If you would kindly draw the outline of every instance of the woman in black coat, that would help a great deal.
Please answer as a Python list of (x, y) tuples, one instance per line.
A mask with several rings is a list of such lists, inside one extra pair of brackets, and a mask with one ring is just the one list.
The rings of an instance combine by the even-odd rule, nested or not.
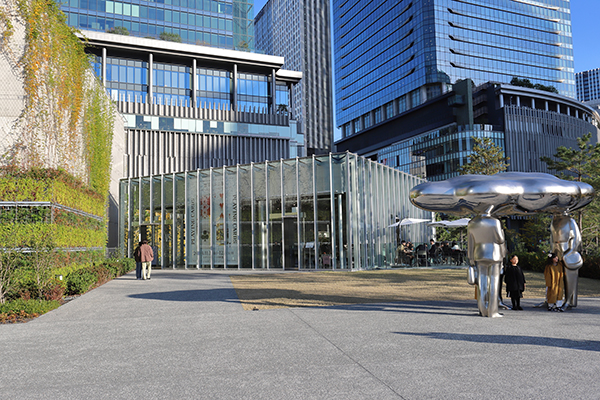
[(518, 258), (516, 255), (512, 255), (509, 260), (509, 265), (505, 268), (504, 275), (504, 279), (506, 284), (507, 294), (511, 298), (513, 310), (524, 310), (520, 305), (520, 298), (522, 297), (522, 293), (525, 289), (525, 278), (521, 268), (518, 264)]

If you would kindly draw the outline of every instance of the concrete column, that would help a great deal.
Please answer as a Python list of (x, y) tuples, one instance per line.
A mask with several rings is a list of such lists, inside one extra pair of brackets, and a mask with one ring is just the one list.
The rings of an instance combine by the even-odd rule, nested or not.
[(196, 59), (193, 59), (192, 64), (191, 86), (192, 90), (192, 104), (193, 108), (197, 108), (198, 107), (197, 102), (197, 89), (198, 85), (197, 68), (197, 63)]
[(545, 110), (548, 111), (549, 111), (549, 105), (548, 101), (545, 101)]
[(500, 108), (503, 108), (504, 106), (504, 97), (501, 93), (499, 97), (499, 102)]
[(276, 72), (274, 68), (271, 71), (271, 93), (271, 100), (272, 98), (270, 113), (273, 114), (275, 113), (277, 108), (276, 95)]
[(519, 106), (521, 106), (520, 97), (521, 96), (516, 96), (517, 106), (521, 107)]
[(106, 74), (107, 56), (107, 52), (106, 47), (103, 47), (102, 50), (102, 55), (101, 78), (103, 86), (106, 88)]
[(237, 64), (233, 64), (232, 81), (233, 82), (232, 87), (233, 92), (232, 99), (232, 110), (236, 111), (237, 112), (238, 111), (237, 98), (237, 85), (238, 87), (237, 80)]
[(288, 111), (289, 119), (294, 119), (293, 108), (292, 104), (293, 106), (294, 87), (295, 85), (291, 83), (289, 85), (289, 97), (290, 99), (288, 107)]
[(533, 97), (531, 100), (531, 105), (532, 109), (535, 109), (535, 100)]
[(150, 52), (148, 61), (149, 65), (148, 72), (149, 72), (148, 83), (148, 103), (152, 104), (153, 102), (153, 54), (151, 53)]

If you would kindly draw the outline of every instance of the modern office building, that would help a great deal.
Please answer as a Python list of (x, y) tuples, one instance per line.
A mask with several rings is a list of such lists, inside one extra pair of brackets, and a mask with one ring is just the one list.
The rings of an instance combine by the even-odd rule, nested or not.
[(528, 80), (534, 84), (554, 87), (564, 96), (575, 98), (575, 84), (570, 14), (570, 2), (566, 0), (487, 0), (469, 1), (447, 0), (409, 0), (395, 1), (333, 0), (336, 113), (337, 125), (341, 127), (343, 138), (349, 137), (450, 91), (455, 82), (462, 79), (472, 79), (477, 86), (489, 81), (507, 83), (514, 77)]
[(577, 99), (595, 108), (600, 108), (600, 68), (595, 69), (579, 72), (575, 74), (576, 79)]
[(303, 72), (303, 78), (291, 98), (291, 108), (299, 123), (306, 139), (307, 154), (327, 154), (332, 148), (334, 137), (332, 78), (333, 69), (331, 55), (330, 11), (329, 0), (269, 0), (255, 18), (256, 49), (260, 51), (285, 58), (284, 68)]
[(452, 85), (454, 89), (390, 119), (337, 142), (337, 149), (354, 152), (405, 172), (431, 181), (446, 179), (458, 175), (457, 169), (468, 162), (474, 143), (473, 137), (489, 137), (501, 148), (509, 159), (509, 171), (552, 173), (540, 159), (541, 156), (553, 156), (559, 146), (577, 148), (577, 138), (592, 132), (591, 143), (598, 143), (600, 117), (594, 109), (572, 98), (546, 91), (490, 82), (475, 87), (471, 80), (464, 80)]
[[(184, 172), (123, 179), (120, 185), (120, 242), (130, 257), (139, 238), (146, 239), (156, 247), (157, 264), (163, 268), (300, 269), (364, 269), (389, 267), (395, 264), (399, 228), (389, 226), (406, 217), (431, 219), (432, 213), (414, 207), (409, 200), (409, 190), (423, 180), (350, 153), (326, 155)], [(432, 228), (423, 223), (404, 231), (414, 243), (425, 243)]]
[(156, 1), (124, 0), (119, 1), (99, 0), (69, 0), (60, 4), (67, 17), (67, 22), (70, 26), (83, 30), (90, 30), (102, 32), (117, 32), (139, 37), (154, 38), (162, 38), (168, 40), (178, 40), (184, 43), (247, 51), (254, 50), (253, 15), (253, 0), (160, 0)]
[(117, 106), (125, 122), (125, 137), (122, 154), (115, 155), (117, 160), (122, 159), (125, 171), (123, 177), (134, 177), (272, 160), (305, 155), (303, 135), (298, 134), (292, 112), (277, 112), (276, 104), (288, 104), (290, 89), (301, 80), (301, 73), (281, 69), (283, 58), (252, 53), (89, 31), (83, 31), (94, 57), (94, 69)]

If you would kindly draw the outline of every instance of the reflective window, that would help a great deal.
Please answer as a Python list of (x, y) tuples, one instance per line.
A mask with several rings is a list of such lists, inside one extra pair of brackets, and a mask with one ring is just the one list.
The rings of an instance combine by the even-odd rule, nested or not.
[(267, 76), (263, 75), (246, 73), (239, 73), (237, 82), (238, 86), (238, 108), (241, 110), (257, 110), (257, 111), (266, 109), (269, 104), (269, 85)]
[(229, 109), (231, 104), (231, 72), (222, 70), (203, 68), (197, 68), (197, 75), (198, 82), (197, 93), (197, 99), (199, 107), (210, 108), (217, 108), (224, 109)]

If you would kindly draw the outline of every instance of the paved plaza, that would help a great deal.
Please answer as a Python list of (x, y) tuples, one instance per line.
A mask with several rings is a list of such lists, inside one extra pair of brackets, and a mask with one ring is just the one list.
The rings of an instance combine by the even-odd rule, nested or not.
[(476, 301), (413, 302), (306, 308), (287, 308), (244, 312), (226, 272), (154, 271), (151, 281), (136, 281), (134, 272), (116, 279), (29, 323), (0, 325), (0, 399), (13, 399), (378, 399), (597, 399), (600, 392), (600, 298), (581, 298), (576, 309), (561, 314), (533, 308), (541, 299), (523, 300), (525, 311), (504, 311), (504, 318), (493, 319), (478, 317)]

